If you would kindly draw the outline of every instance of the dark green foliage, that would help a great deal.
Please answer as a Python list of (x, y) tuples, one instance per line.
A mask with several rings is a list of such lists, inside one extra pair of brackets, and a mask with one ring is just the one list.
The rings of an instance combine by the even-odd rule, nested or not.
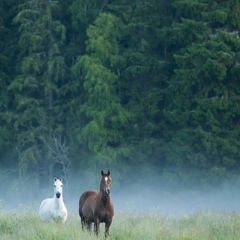
[[(228, 16), (224, 4), (216, 6), (216, 14), (213, 14), (213, 6), (209, 5), (208, 12), (204, 9), (203, 15), (205, 20), (200, 22), (197, 15), (191, 17), (197, 23), (189, 26), (189, 20), (182, 20), (182, 32), (187, 27), (191, 33), (195, 33), (196, 29), (200, 30), (200, 37), (196, 34), (189, 45), (179, 50), (175, 57), (177, 68), (169, 86), (169, 92), (175, 95), (170, 95), (173, 99), (170, 109), (166, 111), (166, 116), (173, 125), (175, 131), (171, 133), (173, 137), (173, 148), (178, 145), (183, 152), (182, 161), (196, 165), (196, 167), (203, 167), (207, 169), (213, 166), (232, 168), (237, 165), (236, 158), (239, 154), (238, 150), (239, 146), (238, 141), (239, 137), (237, 120), (239, 116), (238, 98), (239, 92), (231, 73), (236, 67), (238, 60), (236, 54), (239, 50), (235, 42), (237, 39), (233, 29), (229, 31), (225, 29), (225, 24), (228, 24)], [(211, 28), (216, 24), (218, 28)]]
[(12, 18), (17, 14), (15, 3), (14, 1), (8, 1), (3, 0), (0, 4), (0, 63), (0, 160), (0, 166), (7, 167), (11, 166), (16, 167), (17, 165), (16, 160), (13, 159), (17, 157), (14, 151), (14, 135), (12, 129), (11, 120), (10, 122), (11, 117), (10, 110), (15, 106), (14, 101), (14, 96), (10, 95), (6, 90), (11, 81), (15, 76), (15, 66), (14, 62), (16, 58), (17, 53), (17, 49), (16, 47), (18, 35), (17, 34), (17, 29), (12, 22)]
[[(141, 165), (136, 171), (148, 174), (160, 174), (168, 168), (195, 169), (212, 173), (224, 177), (228, 171), (239, 169), (240, 107), (239, 97), (240, 55), (239, 26), (240, 4), (239, 0), (222, 1), (202, 0), (191, 1), (173, 0), (128, 1), (124, 0), (110, 1), (75, 0), (65, 1), (22, 0), (17, 2), (2, 0), (0, 6), (0, 79), (1, 83), (0, 92), (0, 165), (4, 168), (11, 166), (19, 169), (19, 175), (23, 176), (31, 172), (39, 178), (43, 175), (48, 179), (58, 169), (64, 176), (85, 166), (93, 168), (109, 166), (113, 168), (120, 166), (124, 173)], [(222, 169), (216, 173), (215, 169)]]
[[(64, 86), (65, 70), (65, 66), (64, 59), (60, 52), (65, 36), (65, 27), (61, 24), (59, 20), (54, 20), (54, 14), (58, 7), (56, 3), (45, 3), (41, 1), (31, 2), (27, 1), (19, 5), (19, 11), (13, 21), (19, 25), (20, 36), (19, 37), (19, 53), (18, 72), (14, 79), (9, 86), (8, 90), (15, 95), (16, 105), (15, 114), (18, 116), (13, 117), (13, 124), (16, 136), (17, 144), (17, 151), (19, 155), (19, 167), (24, 175), (30, 165), (34, 167), (38, 166), (38, 170), (41, 171), (40, 166), (45, 168), (52, 163), (44, 164), (51, 156), (51, 152), (47, 149), (46, 142), (50, 142), (55, 135), (61, 136), (61, 127), (58, 123), (62, 124), (63, 119), (59, 119), (59, 100), (61, 92), (59, 88)], [(56, 123), (54, 118), (58, 117)]]
[[(79, 57), (74, 68), (78, 81), (84, 81), (83, 86), (84, 90), (83, 94), (87, 96), (85, 102), (81, 104), (82, 112), (82, 118), (87, 119), (83, 127), (79, 133), (79, 140), (81, 145), (87, 145), (89, 151), (95, 154), (99, 160), (97, 161), (113, 161), (117, 156), (117, 152), (116, 148), (119, 148), (123, 142), (124, 126), (128, 121), (128, 113), (121, 105), (120, 99), (118, 95), (119, 87), (119, 82), (118, 69), (121, 64), (121, 58), (119, 55), (118, 38), (119, 40), (119, 28), (122, 26), (120, 20), (111, 14), (101, 13), (94, 23), (95, 24), (90, 26), (87, 32), (89, 39), (87, 43), (87, 50), (90, 54)], [(81, 74), (85, 77), (81, 80), (81, 75), (78, 75), (78, 69), (82, 69), (80, 74)]]

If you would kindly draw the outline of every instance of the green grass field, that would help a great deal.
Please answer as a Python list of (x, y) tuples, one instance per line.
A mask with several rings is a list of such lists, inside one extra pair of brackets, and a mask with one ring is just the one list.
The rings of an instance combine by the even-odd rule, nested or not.
[[(233, 212), (209, 212), (200, 211), (191, 215), (173, 217), (159, 213), (157, 210), (152, 213), (147, 214), (129, 210), (128, 212), (120, 212), (116, 211), (110, 231), (109, 239), (126, 240), (151, 240), (149, 239), (163, 240), (167, 239), (174, 240), (240, 240), (240, 216)], [(40, 220), (36, 211), (29, 209), (20, 209), (20, 212), (15, 212), (0, 210), (0, 239), (3, 240), (79, 240), (88, 240), (97, 239), (94, 235), (82, 230), (80, 226), (80, 219), (76, 214), (70, 213), (66, 224), (54, 223), (45, 223)], [(98, 239), (104, 239), (104, 225), (101, 223), (101, 232)]]

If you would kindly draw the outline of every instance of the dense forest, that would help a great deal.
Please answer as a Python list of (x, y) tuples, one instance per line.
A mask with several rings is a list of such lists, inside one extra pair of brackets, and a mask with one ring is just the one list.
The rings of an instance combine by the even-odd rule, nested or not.
[(72, 175), (86, 173), (90, 171), (99, 172), (101, 168), (115, 170), (115, 181), (119, 181), (122, 174), (134, 173), (155, 175), (192, 181), (217, 181), (238, 173), (240, 169), (240, 67), (240, 0), (127, 0), (0, 0), (0, 109), (0, 179), (10, 175), (22, 179), (32, 178), (41, 183), (43, 179), (52, 179), (53, 174), (59, 174), (67, 180)]

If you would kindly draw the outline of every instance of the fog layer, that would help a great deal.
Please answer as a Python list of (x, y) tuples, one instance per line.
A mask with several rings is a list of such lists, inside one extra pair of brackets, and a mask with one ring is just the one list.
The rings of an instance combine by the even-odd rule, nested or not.
[[(172, 215), (192, 214), (200, 210), (203, 211), (235, 211), (240, 214), (240, 193), (237, 184), (233, 186), (232, 182), (223, 186), (203, 188), (200, 187), (195, 189), (183, 186), (179, 189), (166, 186), (168, 183), (162, 184), (157, 181), (149, 181), (149, 177), (133, 184), (127, 183), (118, 186), (114, 185), (114, 176), (111, 191), (111, 195), (116, 211), (135, 211), (157, 213)], [(53, 197), (53, 185), (51, 184), (45, 189), (34, 189), (34, 183), (28, 182), (25, 184), (17, 185), (8, 191), (0, 191), (1, 208), (8, 210), (18, 210), (22, 207), (38, 209), (41, 201), (46, 198)], [(99, 180), (93, 181), (90, 184), (82, 179), (72, 179), (68, 181), (68, 186), (64, 186), (63, 197), (65, 203), (70, 213), (78, 215), (78, 201), (80, 196), (85, 190), (92, 189), (99, 190)]]

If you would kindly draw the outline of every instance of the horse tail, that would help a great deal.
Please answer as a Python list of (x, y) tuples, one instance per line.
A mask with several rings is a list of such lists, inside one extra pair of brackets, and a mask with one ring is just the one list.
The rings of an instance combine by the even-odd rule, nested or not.
[(82, 209), (84, 202), (84, 195), (86, 194), (83, 193), (80, 198), (79, 201), (79, 215), (81, 218), (83, 214), (82, 213)]

